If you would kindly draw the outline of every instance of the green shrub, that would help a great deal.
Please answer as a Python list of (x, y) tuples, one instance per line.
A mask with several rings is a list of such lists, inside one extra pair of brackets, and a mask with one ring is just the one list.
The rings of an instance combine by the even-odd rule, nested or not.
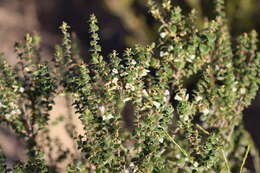
[[(217, 0), (216, 7), (217, 16), (214, 20), (205, 22), (203, 29), (195, 28), (196, 14), (194, 10), (187, 16), (183, 16), (179, 7), (173, 7), (168, 0), (158, 4), (150, 2), (151, 13), (160, 24), (159, 32), (160, 36), (157, 42), (147, 46), (136, 46), (132, 48), (128, 48), (121, 57), (115, 50), (105, 59), (101, 54), (101, 48), (99, 44), (97, 20), (93, 14), (90, 18), (91, 47), (90, 52), (91, 58), (89, 63), (84, 63), (77, 53), (66, 23), (60, 27), (64, 37), (61, 45), (56, 47), (56, 52), (52, 61), (44, 61), (40, 54), (39, 43), (39, 37), (26, 35), (24, 43), (17, 43), (15, 49), (20, 61), (13, 67), (2, 58), (0, 65), (0, 122), (8, 125), (25, 141), (28, 151), (28, 161), (24, 163), (20, 162), (10, 169), (14, 172), (50, 172), (50, 168), (45, 162), (41, 149), (37, 143), (36, 137), (48, 126), (49, 113), (54, 103), (54, 97), (61, 94), (69, 95), (73, 100), (73, 105), (84, 127), (85, 133), (75, 138), (79, 150), (81, 154), (79, 158), (75, 158), (67, 167), (67, 172), (156, 172), (161, 173), (176, 172), (242, 172), (248, 153), (257, 164), (258, 154), (250, 137), (243, 127), (242, 118), (242, 111), (249, 105), (256, 94), (259, 84), (260, 54), (257, 50), (257, 35), (255, 31), (241, 35), (233, 44), (230, 37), (224, 12), (222, 0)], [(0, 167), (1, 173), (7, 171), (4, 155), (0, 155)]]

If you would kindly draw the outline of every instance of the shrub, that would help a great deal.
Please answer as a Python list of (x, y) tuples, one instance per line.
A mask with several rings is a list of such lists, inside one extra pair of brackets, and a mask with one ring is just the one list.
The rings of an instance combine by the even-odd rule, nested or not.
[(169, 0), (157, 3), (150, 1), (151, 14), (160, 22), (159, 32), (160, 36), (157, 42), (146, 46), (139, 45), (127, 49), (121, 57), (115, 50), (106, 58), (102, 57), (99, 42), (97, 19), (93, 14), (89, 19), (91, 38), (90, 60), (87, 64), (80, 58), (68, 31), (69, 27), (65, 22), (61, 27), (63, 38), (62, 44), (56, 47), (55, 55), (51, 62), (41, 59), (39, 44), (39, 37), (26, 34), (24, 43), (17, 43), (15, 49), (20, 61), (13, 67), (1, 57), (0, 70), (0, 122), (9, 125), (26, 144), (28, 151), (28, 161), (24, 163), (20, 162), (7, 169), (4, 155), (0, 154), (0, 171), (4, 172), (10, 169), (14, 172), (50, 172), (50, 167), (46, 164), (36, 138), (48, 125), (49, 113), (54, 103), (54, 97), (61, 94), (69, 95), (73, 100), (73, 105), (79, 118), (84, 126), (85, 133), (74, 138), (81, 154), (79, 158), (75, 158), (67, 167), (67, 172), (177, 172), (242, 172), (248, 153), (256, 161), (258, 154), (250, 137), (243, 127), (242, 118), (242, 111), (249, 105), (256, 94), (259, 84), (260, 54), (257, 50), (257, 35), (255, 31), (242, 35), (232, 42), (228, 29), (222, 0), (217, 0), (216, 7), (217, 16), (214, 20), (204, 22), (204, 29), (196, 28), (196, 12), (192, 11), (188, 16), (184, 16), (179, 7), (173, 7)]

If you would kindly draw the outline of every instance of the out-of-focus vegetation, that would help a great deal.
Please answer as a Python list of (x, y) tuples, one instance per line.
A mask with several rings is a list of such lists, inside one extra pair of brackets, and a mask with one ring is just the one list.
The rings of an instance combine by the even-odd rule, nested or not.
[[(154, 25), (150, 16), (145, 9), (147, 9), (146, 0), (119, 0), (121, 1), (113, 0), (104, 0), (105, 4), (108, 8), (110, 12), (116, 15), (123, 21), (124, 21), (125, 27), (128, 27), (138, 34), (135, 35), (136, 42), (142, 40), (141, 43), (144, 43), (151, 40), (146, 38), (150, 33), (156, 34)], [(243, 32), (251, 31), (253, 28), (260, 32), (260, 20), (256, 20), (260, 17), (260, 1), (256, 0), (226, 0), (225, 3), (228, 20), (232, 35), (235, 36)], [(211, 18), (215, 15), (213, 10), (214, 6), (214, 1), (210, 0), (172, 0), (173, 3), (182, 7), (186, 13), (190, 11), (192, 7), (197, 10), (198, 15), (200, 19), (197, 21), (197, 25), (202, 27), (202, 21)]]

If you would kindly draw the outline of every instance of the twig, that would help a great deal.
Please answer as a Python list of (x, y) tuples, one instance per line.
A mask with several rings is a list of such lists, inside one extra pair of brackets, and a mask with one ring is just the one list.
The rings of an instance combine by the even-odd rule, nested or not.
[(243, 161), (240, 168), (240, 173), (242, 173), (243, 168), (247, 158), (250, 148), (250, 146), (248, 146), (244, 157), (243, 160)]
[(165, 129), (162, 130), (165, 132), (165, 133), (170, 139), (180, 150), (187, 158), (188, 156), (188, 155), (186, 151), (174, 140), (175, 139), (171, 137)]
[(206, 135), (210, 135), (210, 133), (198, 124), (196, 124), (196, 127), (206, 134)]
[(228, 172), (229, 173), (230, 173), (230, 169), (227, 158), (226, 157), (224, 150), (222, 148), (222, 152), (225, 162)]

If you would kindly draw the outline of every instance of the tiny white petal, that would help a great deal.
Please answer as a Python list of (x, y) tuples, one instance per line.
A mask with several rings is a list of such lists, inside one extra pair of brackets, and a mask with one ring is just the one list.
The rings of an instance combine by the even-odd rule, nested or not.
[(174, 49), (172, 48), (174, 48), (171, 44), (168, 49), (170, 51)]
[(117, 83), (118, 79), (119, 78), (113, 78), (112, 83)]
[(129, 89), (133, 91), (135, 90), (135, 87), (132, 85), (128, 83), (127, 83), (125, 87), (127, 89)]
[(109, 120), (113, 118), (113, 115), (111, 114), (107, 114), (109, 115), (103, 115), (103, 120), (105, 121)]
[(133, 162), (131, 162), (129, 166), (132, 167), (134, 167), (135, 166)]
[(184, 98), (184, 99), (186, 102), (189, 98), (189, 94), (186, 94)]
[(202, 111), (204, 115), (208, 115), (210, 111), (208, 110), (210, 109), (206, 109), (202, 110)]
[(153, 101), (153, 105), (158, 109), (159, 108), (161, 104), (159, 102)]
[(192, 61), (195, 57), (195, 55), (191, 55), (190, 58)]
[(124, 103), (132, 99), (130, 98), (125, 98), (123, 101)]
[(14, 111), (13, 109), (10, 114), (13, 115), (17, 114), (16, 113), (15, 109)]
[(130, 87), (131, 89), (130, 84), (127, 83), (125, 87), (126, 89), (130, 89)]
[(163, 57), (165, 54), (163, 51), (160, 51), (160, 57)]
[(105, 105), (104, 107), (103, 105), (99, 107), (99, 109), (102, 115), (103, 113), (104, 115), (105, 109)]
[(28, 72), (29, 71), (31, 70), (27, 67), (26, 66), (24, 70)]
[(217, 77), (218, 80), (224, 80), (224, 77), (218, 76), (220, 77)]
[(165, 90), (165, 94), (164, 92), (165, 96), (169, 97), (167, 96), (170, 96), (170, 94), (169, 90)]
[(147, 75), (150, 71), (146, 69), (145, 68), (142, 72), (142, 74), (140, 76), (142, 77)]
[(182, 101), (184, 99), (182, 98), (178, 95), (177, 94), (174, 98), (175, 100)]
[(16, 114), (20, 115), (21, 113), (20, 109), (17, 109), (16, 112)]
[(14, 110), (12, 110), (10, 114), (12, 115), (21, 114), (21, 111), (18, 109)]
[(121, 75), (121, 76), (125, 76), (129, 74), (126, 72), (123, 72)]
[(114, 74), (118, 74), (118, 70), (114, 68), (112, 71)]
[(198, 167), (199, 165), (199, 163), (198, 162), (194, 162), (193, 165), (194, 167)]
[(11, 116), (11, 114), (5, 114), (5, 116), (8, 120)]
[(24, 92), (24, 88), (22, 87), (21, 86), (19, 90), (22, 94)]
[(203, 99), (201, 96), (197, 96), (195, 99), (197, 102)]
[(107, 117), (108, 121), (109, 120), (113, 118), (113, 115), (112, 114), (108, 114)]
[(134, 60), (132, 60), (132, 64), (135, 65), (136, 63), (136, 61)]
[(170, 94), (169, 90), (165, 90), (164, 97), (165, 95), (164, 100), (166, 102), (168, 102), (170, 99)]
[(189, 120), (189, 116), (187, 115), (185, 115), (183, 119), (184, 121), (188, 121)]
[(146, 90), (144, 89), (143, 88), (142, 93), (145, 97), (148, 97), (149, 96)]
[(226, 65), (228, 68), (232, 67), (232, 65), (233, 64), (229, 63)]
[(13, 115), (20, 114), (22, 112), (18, 109), (11, 111), (11, 113), (9, 114)]
[(9, 105), (13, 108), (17, 106), (13, 103), (13, 102), (9, 102), (11, 103)]
[(241, 94), (245, 94), (246, 93), (246, 89), (245, 88), (241, 88), (240, 91)]
[(165, 32), (161, 32), (160, 35), (161, 38), (165, 38), (166, 37), (166, 33)]
[(181, 155), (180, 154), (176, 154), (176, 158), (179, 159), (181, 158)]
[(0, 109), (1, 107), (5, 108), (8, 106), (4, 105), (0, 102)]
[(162, 139), (161, 137), (159, 140), (160, 143), (163, 143), (164, 141), (163, 137)]

